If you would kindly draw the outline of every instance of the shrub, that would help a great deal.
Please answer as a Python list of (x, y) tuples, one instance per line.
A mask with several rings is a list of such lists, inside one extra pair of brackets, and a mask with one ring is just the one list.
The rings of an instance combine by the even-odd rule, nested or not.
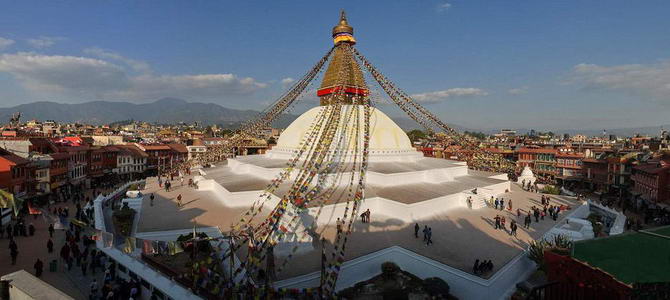
[(432, 297), (443, 298), (449, 296), (450, 288), (446, 282), (440, 278), (434, 277), (426, 278), (423, 282), (423, 287), (426, 292)]
[(555, 195), (559, 195), (560, 194), (560, 190), (558, 187), (551, 185), (545, 185), (541, 192), (543, 193)]
[(135, 210), (129, 208), (126, 201), (123, 205), (121, 209), (114, 211), (112, 216), (114, 224), (118, 232), (119, 233), (124, 236), (128, 236), (131, 232), (135, 214), (136, 214)]
[(390, 278), (392, 277), (400, 271), (400, 269), (395, 263), (391, 262), (383, 262), (381, 266), (382, 272), (382, 276), (385, 278)]

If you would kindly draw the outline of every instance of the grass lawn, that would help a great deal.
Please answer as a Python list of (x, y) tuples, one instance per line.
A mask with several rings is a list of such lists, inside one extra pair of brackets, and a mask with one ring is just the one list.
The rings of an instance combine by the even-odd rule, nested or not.
[(664, 238), (641, 233), (630, 233), (575, 243), (573, 255), (574, 258), (606, 271), (622, 282), (629, 284), (636, 282), (670, 282), (670, 226), (648, 231), (669, 237)]

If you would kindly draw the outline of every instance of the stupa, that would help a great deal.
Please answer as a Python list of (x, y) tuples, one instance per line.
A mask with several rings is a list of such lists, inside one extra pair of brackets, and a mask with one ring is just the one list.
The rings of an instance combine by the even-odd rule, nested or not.
[(536, 181), (536, 177), (535, 177), (533, 172), (530, 168), (529, 166), (525, 166), (517, 180), (517, 183), (521, 184), (523, 183), (528, 184), (529, 182), (532, 186)]
[[(333, 151), (340, 168), (331, 172), (321, 172), (308, 185), (315, 186), (319, 180), (333, 187), (330, 194), (321, 202), (311, 201), (301, 206), (292, 201), (280, 209), (285, 212), (275, 225), (287, 234), (272, 233), (268, 242), (273, 243), (278, 269), (273, 286), (277, 288), (312, 288), (320, 285), (323, 253), (333, 251), (338, 236), (336, 225), (341, 217), (351, 212), (348, 202), (352, 195), (347, 183), (363, 177), (356, 170), (356, 164), (360, 164), (362, 150), (351, 140), (364, 139), (368, 141), (365, 183), (358, 212), (371, 211), (371, 222), (361, 223), (357, 216), (341, 261), (336, 262), (341, 269), (334, 290), (340, 290), (377, 275), (383, 262), (392, 261), (404, 269), (422, 278), (439, 277), (447, 281), (456, 295), (465, 299), (503, 299), (503, 294), (513, 289), (517, 279), (535, 269), (523, 253), (528, 239), (537, 239), (551, 228), (550, 224), (535, 227), (533, 231), (521, 231), (518, 238), (493, 228), (491, 220), (500, 213), (514, 219), (514, 211), (486, 209), (486, 203), (492, 196), (514, 201), (514, 207), (530, 207), (539, 195), (527, 193), (510, 184), (506, 174), (470, 170), (466, 162), (426, 157), (413, 147), (406, 133), (390, 118), (376, 107), (370, 107), (369, 89), (359, 63), (353, 56), (354, 31), (343, 12), (332, 32), (334, 46), (330, 61), (317, 92), (321, 104), (304, 112), (282, 132), (275, 147), (263, 154), (233, 157), (224, 164), (201, 170), (193, 178), (199, 189), (182, 188), (174, 192), (163, 192), (155, 181), (149, 181), (145, 194), (154, 193), (161, 199), (155, 207), (143, 202), (136, 230), (137, 238), (163, 238), (193, 228), (194, 222), (201, 228), (221, 231), (225, 236), (241, 219), (249, 220), (249, 208), (259, 211), (260, 219), (250, 225), (262, 224), (264, 216), (273, 215), (280, 202), (296, 193), (291, 183), (297, 181), (295, 172), (291, 173), (273, 189), (268, 188), (288, 169), (305, 170), (302, 162), (307, 161), (307, 153), (302, 152), (307, 141), (318, 140), (324, 133), (313, 128), (325, 113), (335, 107), (341, 111), (336, 136), (346, 146), (329, 148), (322, 151)], [(496, 266), (486, 280), (471, 273), (474, 259), (491, 259)], [(435, 244), (429, 246), (420, 241), (421, 232), (414, 233), (415, 226), (432, 230)], [(183, 196), (184, 206), (175, 206), (168, 200), (176, 198), (176, 192)], [(350, 126), (363, 121), (369, 115), (369, 128)], [(327, 168), (331, 161), (325, 161), (316, 168)]]

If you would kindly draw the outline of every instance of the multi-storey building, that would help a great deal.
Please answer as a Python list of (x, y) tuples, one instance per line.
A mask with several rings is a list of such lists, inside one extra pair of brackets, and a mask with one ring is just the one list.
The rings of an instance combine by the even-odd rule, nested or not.
[(556, 155), (556, 179), (564, 184), (572, 181), (573, 182), (582, 180), (584, 176), (583, 171), (583, 165), (582, 161), (584, 157), (584, 153), (575, 152), (570, 149), (559, 149)]
[(633, 191), (643, 199), (649, 202), (656, 203), (663, 203), (666, 205), (670, 204), (670, 159), (657, 159), (651, 160), (646, 163), (633, 167), (633, 174), (631, 178), (634, 183)]

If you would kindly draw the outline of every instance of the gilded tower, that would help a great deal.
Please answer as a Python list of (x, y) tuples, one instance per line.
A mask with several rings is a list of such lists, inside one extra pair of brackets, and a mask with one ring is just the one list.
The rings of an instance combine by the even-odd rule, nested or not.
[(368, 90), (363, 75), (359, 66), (353, 56), (351, 46), (357, 43), (353, 36), (353, 27), (348, 24), (344, 11), (342, 10), (339, 23), (332, 29), (332, 35), (335, 46), (334, 52), (317, 94), (320, 98), (320, 105), (327, 105), (337, 101), (343, 104), (351, 104), (356, 103), (361, 104), (363, 100), (367, 101)]

